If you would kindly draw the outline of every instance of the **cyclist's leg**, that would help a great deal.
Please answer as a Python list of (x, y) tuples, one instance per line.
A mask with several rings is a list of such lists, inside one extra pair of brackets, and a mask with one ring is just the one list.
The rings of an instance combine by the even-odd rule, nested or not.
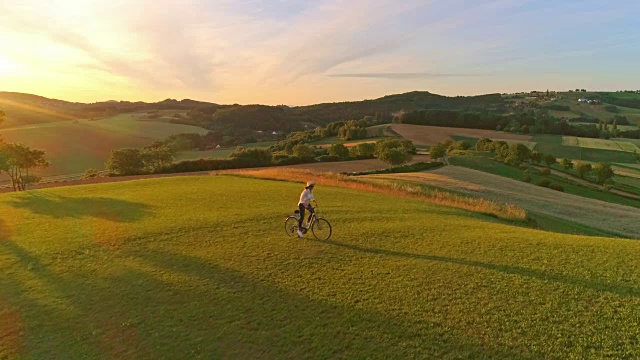
[(309, 214), (310, 212), (307, 222), (311, 221), (311, 219), (315, 211), (313, 207), (309, 204), (308, 206)]
[(302, 223), (303, 224), (305, 213), (305, 207), (303, 204), (299, 204), (299, 213), (300, 211), (298, 224), (299, 229), (302, 229), (303, 227)]

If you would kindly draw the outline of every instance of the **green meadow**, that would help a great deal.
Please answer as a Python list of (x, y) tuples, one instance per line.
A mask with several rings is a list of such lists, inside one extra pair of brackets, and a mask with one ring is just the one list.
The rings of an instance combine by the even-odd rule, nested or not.
[(566, 235), (518, 227), (485, 215), (424, 202), (351, 189), (317, 186), (316, 192), (323, 215), (331, 221), (335, 232), (328, 242), (287, 237), (282, 226), (286, 215), (294, 209), (302, 185), (297, 183), (224, 176), (171, 178), (59, 188), (0, 196), (0, 358), (38, 359), (47, 358), (402, 358), (584, 359), (640, 357), (640, 242), (630, 240)]
[(183, 133), (206, 133), (207, 129), (186, 125), (138, 120), (130, 114), (123, 114), (114, 117), (96, 120), (60, 121), (0, 129), (0, 135), (5, 141), (23, 143), (34, 148), (45, 150), (51, 166), (41, 171), (42, 175), (57, 175), (82, 173), (89, 168), (101, 169), (112, 150), (125, 147), (142, 147), (148, 145), (155, 140), (160, 140), (174, 134)]
[(623, 141), (619, 139), (613, 140), (592, 139), (571, 137), (564, 137), (556, 135), (535, 135), (532, 140), (536, 143), (535, 150), (548, 154), (552, 154), (558, 158), (564, 158), (594, 162), (619, 163), (626, 163), (637, 164), (638, 162), (631, 150), (632, 147), (637, 146), (632, 142)]

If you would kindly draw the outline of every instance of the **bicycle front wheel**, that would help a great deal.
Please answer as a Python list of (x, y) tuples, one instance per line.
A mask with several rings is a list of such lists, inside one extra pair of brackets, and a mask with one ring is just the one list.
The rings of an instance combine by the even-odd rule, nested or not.
[(298, 218), (297, 218), (293, 216), (289, 216), (285, 221), (285, 231), (289, 237), (297, 236), (298, 224)]
[(315, 237), (319, 240), (328, 240), (332, 233), (332, 229), (330, 223), (326, 220), (322, 218), (317, 218), (314, 222), (312, 226), (312, 232)]

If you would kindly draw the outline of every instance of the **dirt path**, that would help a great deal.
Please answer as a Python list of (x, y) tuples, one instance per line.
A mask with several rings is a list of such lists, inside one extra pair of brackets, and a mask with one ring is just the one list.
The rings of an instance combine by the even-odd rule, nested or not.
[(540, 213), (575, 222), (583, 225), (634, 238), (640, 238), (640, 209), (577, 196), (557, 191), (483, 172), (455, 166), (448, 166), (428, 172), (399, 174), (369, 175), (368, 177), (376, 178), (397, 179), (423, 183), (446, 189), (505, 203), (511, 203), (529, 211)]

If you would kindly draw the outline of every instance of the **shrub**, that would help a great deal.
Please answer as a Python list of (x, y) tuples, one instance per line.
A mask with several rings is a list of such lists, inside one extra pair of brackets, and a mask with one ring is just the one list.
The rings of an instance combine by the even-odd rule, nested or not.
[(249, 159), (254, 160), (262, 164), (267, 165), (271, 163), (273, 156), (270, 150), (265, 148), (247, 148), (237, 147), (230, 156), (233, 159)]
[(582, 162), (583, 161), (579, 161), (575, 163), (574, 167), (580, 178), (584, 178), (584, 175), (590, 171), (591, 171), (592, 167), (590, 163)]
[(566, 170), (573, 168), (573, 164), (572, 160), (564, 158), (559, 161)]
[(83, 175), (82, 179), (88, 179), (98, 177), (99, 173), (99, 171), (98, 170), (94, 168), (89, 168), (91, 169), (87, 169)]
[[(308, 163), (313, 163), (317, 160), (313, 157), (302, 157), (292, 156), (287, 158), (279, 160), (276, 162), (274, 162), (274, 165), (282, 166), (289, 165), (303, 164)], [(237, 168), (241, 168), (243, 166), (241, 166)]]
[(552, 155), (549, 154), (545, 155), (543, 160), (548, 167), (556, 163), (557, 161), (555, 157)]
[(549, 180), (545, 179), (541, 181), (536, 185), (543, 187), (549, 187), (551, 183)]
[(380, 174), (398, 173), (409, 172), (417, 172), (437, 168), (443, 165), (441, 162), (431, 162), (429, 163), (422, 162), (413, 164), (393, 167), (387, 169), (370, 171), (362, 172), (356, 172), (348, 174), (350, 175), (357, 175)]
[(544, 168), (540, 170), (540, 174), (544, 176), (548, 176), (552, 173), (551, 172), (549, 168)]
[(317, 158), (317, 160), (321, 162), (331, 162), (342, 161), (343, 159), (338, 156), (332, 155), (324, 155)]
[(532, 181), (532, 178), (528, 175), (526, 175), (523, 179), (523, 181), (528, 183)]
[(558, 184), (553, 183), (555, 184), (549, 184), (549, 188), (554, 190), (564, 192), (564, 187)]
[(619, 108), (618, 110), (617, 106), (612, 105), (608, 105), (604, 107), (605, 110), (612, 113), (617, 113), (619, 112)]
[(599, 163), (594, 166), (593, 165), (593, 170), (597, 178), (598, 182), (598, 183), (603, 184), (608, 180), (614, 176), (614, 173), (610, 165), (605, 163)]

